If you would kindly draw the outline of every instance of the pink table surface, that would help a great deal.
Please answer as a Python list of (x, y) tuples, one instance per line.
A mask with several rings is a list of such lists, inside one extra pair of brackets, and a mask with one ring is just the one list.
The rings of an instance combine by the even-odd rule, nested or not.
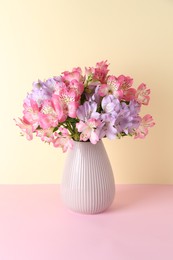
[(59, 185), (0, 185), (0, 260), (87, 260), (151, 260), (173, 260), (173, 185), (116, 185), (117, 190), (115, 200), (111, 208), (107, 212), (96, 215), (81, 215), (68, 211), (62, 204), (59, 193)]

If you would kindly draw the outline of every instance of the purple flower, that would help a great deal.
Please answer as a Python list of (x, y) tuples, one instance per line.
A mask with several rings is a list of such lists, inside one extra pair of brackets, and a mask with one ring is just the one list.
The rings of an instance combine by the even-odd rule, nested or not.
[(38, 106), (40, 107), (43, 101), (51, 99), (53, 93), (55, 89), (55, 87), (56, 81), (54, 79), (50, 78), (44, 82), (40, 80), (37, 80), (39, 81), (33, 83), (33, 87), (32, 92), (28, 94), (24, 102), (28, 105), (30, 104), (30, 99), (31, 99), (37, 102)]
[(100, 138), (107, 137), (110, 139), (115, 139), (118, 132), (115, 126), (115, 122), (119, 112), (120, 112), (121, 106), (120, 101), (112, 95), (108, 95), (110, 96), (106, 96), (102, 99), (101, 106), (103, 110), (101, 114), (101, 119), (102, 123), (99, 127), (100, 133)]
[(95, 82), (93, 83), (87, 87), (87, 90), (85, 95), (86, 99), (87, 100), (92, 102), (93, 101), (97, 103), (98, 105), (99, 106), (101, 102), (101, 97), (98, 93), (98, 91), (100, 87), (99, 83), (97, 82)]
[(103, 109), (104, 112), (112, 115), (115, 116), (117, 115), (117, 112), (118, 114), (121, 108), (121, 105), (119, 99), (118, 100), (115, 96), (111, 95), (107, 95), (109, 96), (105, 96), (102, 100), (101, 105)]
[(139, 105), (138, 107), (135, 103), (135, 101), (131, 101), (128, 105), (124, 102), (121, 103), (121, 109), (115, 121), (115, 126), (119, 134), (120, 133), (124, 132), (126, 134), (132, 134), (134, 131), (134, 129), (138, 128), (138, 127), (140, 123), (141, 119), (138, 114), (139, 112)]
[(114, 127), (115, 119), (114, 117), (108, 114), (105, 113), (101, 115), (101, 119), (102, 123), (98, 128), (99, 133), (99, 137), (100, 139), (106, 136), (107, 137), (112, 140), (113, 139), (115, 139), (117, 134), (117, 129)]
[(97, 110), (97, 104), (96, 102), (92, 102), (86, 101), (82, 106), (81, 104), (77, 110), (77, 117), (81, 120), (85, 122), (88, 119), (99, 119), (100, 117), (100, 113), (96, 112)]
[(53, 78), (50, 78), (44, 82), (43, 89), (46, 89), (44, 90), (48, 92), (46, 93), (50, 93), (51, 97), (52, 95), (55, 90), (56, 82)]
[(105, 136), (109, 138), (109, 139), (113, 139), (120, 133), (130, 134), (134, 133), (134, 129), (135, 129), (139, 126), (141, 118), (140, 118), (138, 114), (140, 110), (140, 105), (135, 101), (131, 101), (128, 105), (124, 102), (120, 102), (117, 98), (112, 95), (108, 95), (103, 98), (101, 104), (103, 111), (101, 115), (102, 125), (99, 127), (103, 129), (100, 129), (100, 136), (101, 138)]

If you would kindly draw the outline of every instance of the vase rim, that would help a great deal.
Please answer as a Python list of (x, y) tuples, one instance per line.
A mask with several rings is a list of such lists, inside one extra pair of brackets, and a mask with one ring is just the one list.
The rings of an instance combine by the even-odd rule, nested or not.
[(76, 143), (84, 143), (89, 144), (89, 143), (93, 145), (95, 145), (99, 143), (100, 142), (102, 142), (102, 139), (101, 139), (95, 144), (94, 144), (89, 141), (79, 141), (73, 140), (75, 144)]

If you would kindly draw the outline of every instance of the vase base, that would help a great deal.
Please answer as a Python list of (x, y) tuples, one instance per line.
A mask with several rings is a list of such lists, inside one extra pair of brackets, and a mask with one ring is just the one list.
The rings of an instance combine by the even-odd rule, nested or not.
[(85, 208), (84, 206), (80, 208), (74, 208), (70, 206), (72, 205), (68, 205), (68, 204), (64, 202), (65, 208), (68, 211), (72, 213), (83, 215), (95, 215), (100, 214), (104, 212), (108, 211), (113, 203), (115, 195), (115, 192), (113, 197), (112, 195), (112, 200), (111, 200), (105, 205), (101, 207), (101, 206), (97, 208), (98, 207), (89, 208)]
[(83, 212), (75, 210), (65, 207), (65, 210), (70, 213), (73, 214), (79, 215), (90, 216), (97, 215), (107, 212), (110, 208), (111, 206), (107, 208), (97, 212)]

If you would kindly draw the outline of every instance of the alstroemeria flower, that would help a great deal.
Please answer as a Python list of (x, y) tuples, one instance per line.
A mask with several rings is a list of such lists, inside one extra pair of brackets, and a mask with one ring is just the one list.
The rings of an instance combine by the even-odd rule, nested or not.
[(101, 124), (100, 120), (97, 120), (92, 118), (85, 121), (86, 122), (80, 121), (80, 122), (76, 124), (76, 128), (77, 128), (79, 132), (81, 132), (80, 136), (80, 140), (83, 141), (91, 140), (89, 141), (93, 144), (95, 144), (99, 141), (99, 137), (96, 130), (99, 125)]
[(55, 107), (52, 101), (53, 100), (45, 100), (43, 104), (42, 108), (39, 114), (39, 124), (41, 128), (46, 129), (50, 128), (51, 127), (55, 127), (57, 126), (59, 122), (58, 117), (58, 115), (55, 109)]
[(48, 80), (44, 82), (40, 80), (36, 81), (38, 82), (33, 82), (33, 88), (31, 93), (27, 95), (27, 96), (24, 101), (27, 105), (30, 105), (30, 100), (34, 100), (40, 108), (41, 106), (43, 101), (51, 99), (53, 93), (55, 89), (56, 81), (55, 83), (54, 79), (48, 79)]
[(64, 75), (62, 77), (63, 81), (68, 82), (68, 83), (72, 81), (73, 80), (77, 80), (75, 81), (82, 82), (83, 80), (82, 71), (80, 67), (76, 67), (78, 68), (73, 68), (72, 72), (66, 71), (65, 70), (62, 74)]
[(119, 83), (116, 78), (116, 77), (113, 76), (109, 76), (107, 80), (107, 83), (106, 84), (102, 84), (99, 89), (98, 94), (99, 92), (99, 95), (103, 97), (107, 95), (113, 95), (117, 98), (121, 98), (122, 94), (123, 96), (123, 91), (119, 89)]
[(133, 79), (128, 76), (121, 75), (117, 78), (117, 82), (118, 81), (120, 85), (119, 87), (122, 91), (123, 92), (122, 99), (126, 101), (134, 100), (135, 99), (136, 89), (132, 88), (133, 80)]
[(68, 149), (72, 149), (73, 147), (73, 141), (67, 129), (62, 127), (59, 127), (58, 132), (54, 132), (55, 138), (53, 142), (54, 147), (61, 147), (63, 151), (64, 152), (66, 152)]
[(94, 78), (95, 78), (101, 82), (103, 84), (105, 83), (106, 77), (109, 71), (108, 68), (109, 64), (107, 64), (107, 60), (105, 61), (98, 62), (97, 61), (96, 66), (94, 73)]
[(14, 122), (15, 121), (17, 126), (19, 126), (22, 132), (22, 134), (26, 136), (27, 140), (32, 140), (33, 138), (33, 132), (35, 131), (35, 127), (32, 125), (24, 118), (23, 119), (19, 118), (20, 122), (17, 122), (14, 118)]
[(136, 97), (137, 102), (139, 102), (139, 103), (144, 105), (148, 105), (150, 99), (149, 95), (150, 93), (150, 89), (146, 89), (148, 88), (146, 86), (143, 82), (137, 89), (135, 97)]
[(97, 110), (97, 103), (92, 101), (93, 102), (86, 101), (83, 105), (79, 106), (77, 110), (77, 116), (79, 119), (84, 121), (91, 118), (98, 119), (99, 119), (100, 115), (100, 113), (96, 112)]
[(133, 79), (128, 76), (121, 75), (119, 76), (118, 76), (117, 80), (119, 83), (121, 89), (125, 90), (131, 87), (132, 87), (133, 81)]
[(61, 91), (66, 89), (67, 91), (68, 88), (66, 84), (61, 80), (59, 78), (59, 81), (56, 81), (55, 90), (53, 94), (53, 95), (57, 95), (58, 96), (59, 95)]
[(135, 139), (138, 138), (144, 139), (145, 137), (148, 133), (148, 129), (149, 127), (153, 127), (155, 125), (155, 121), (154, 123), (152, 116), (149, 114), (148, 114), (143, 117), (139, 126), (135, 132)]
[(38, 117), (39, 111), (40, 110), (37, 103), (37, 102), (31, 99), (30, 98), (28, 103), (23, 102), (25, 103), (23, 105), (24, 109), (24, 112), (23, 110), (24, 117), (29, 124), (34, 125), (35, 128), (37, 128), (39, 124), (39, 115)]
[(122, 99), (126, 101), (130, 101), (135, 99), (136, 91), (134, 88), (131, 88), (127, 89), (123, 91), (123, 95)]
[(98, 92), (100, 87), (101, 86), (97, 85), (94, 90), (94, 91), (95, 92), (90, 95), (84, 95), (86, 96), (86, 100), (89, 100), (90, 102), (94, 102), (92, 101), (96, 102), (98, 107), (100, 106), (102, 98), (99, 94)]
[(50, 127), (52, 128), (44, 129), (36, 129), (36, 136), (40, 137), (42, 141), (46, 142), (48, 143), (53, 142), (54, 138), (54, 134), (53, 130), (54, 132), (54, 127)]
[(76, 90), (72, 89), (69, 90), (69, 91), (65, 89), (61, 89), (59, 94), (59, 98), (63, 104), (63, 113), (69, 116), (70, 117), (75, 118), (76, 116), (77, 108), (79, 107), (79, 103), (77, 93), (76, 95)]
[(75, 100), (76, 98), (76, 100), (80, 100), (81, 96), (82, 92), (83, 94), (84, 88), (84, 84), (80, 82), (79, 82), (76, 80), (72, 80), (69, 85), (69, 89), (75, 90), (74, 91), (76, 94)]
[(105, 84), (106, 80), (106, 77), (109, 71), (108, 68), (109, 64), (107, 64), (107, 61), (102, 61), (97, 63), (96, 62), (96, 66), (95, 68), (93, 67), (85, 68), (85, 72), (86, 78), (91, 75), (92, 75), (93, 81), (94, 83), (94, 81), (98, 81), (102, 84)]
[(111, 95), (107, 95), (109, 96), (105, 96), (102, 100), (101, 104), (103, 111), (107, 114), (114, 115), (118, 113), (119, 113), (120, 109), (121, 109), (121, 105), (119, 99), (118, 100), (115, 96)]
[(49, 95), (52, 95), (54, 93), (56, 85), (56, 83), (55, 79), (51, 78), (47, 79), (44, 83), (44, 84), (43, 88), (46, 89), (47, 92), (51, 94)]
[(130, 101), (129, 105), (128, 105), (124, 102), (121, 103), (121, 108), (116, 118), (115, 123), (115, 128), (117, 129), (118, 133), (132, 134), (134, 134), (134, 129), (138, 128), (140, 123), (141, 119), (138, 114), (139, 110), (139, 109), (135, 102), (137, 101)]
[(101, 126), (98, 127), (99, 135), (99, 137), (100, 139), (106, 136), (108, 138), (111, 140), (116, 138), (117, 132), (118, 134), (117, 130), (114, 125), (115, 123), (115, 117), (109, 114), (102, 114), (101, 118), (102, 122)]

